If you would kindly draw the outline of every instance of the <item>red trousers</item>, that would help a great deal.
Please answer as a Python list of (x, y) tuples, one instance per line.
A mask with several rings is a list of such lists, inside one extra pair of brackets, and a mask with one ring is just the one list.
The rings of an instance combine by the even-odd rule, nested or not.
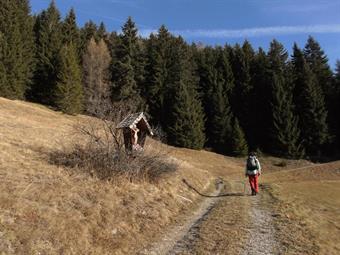
[(256, 191), (257, 194), (259, 192), (258, 181), (258, 176), (257, 174), (255, 175), (249, 175), (248, 178), (249, 176), (249, 181), (251, 189)]

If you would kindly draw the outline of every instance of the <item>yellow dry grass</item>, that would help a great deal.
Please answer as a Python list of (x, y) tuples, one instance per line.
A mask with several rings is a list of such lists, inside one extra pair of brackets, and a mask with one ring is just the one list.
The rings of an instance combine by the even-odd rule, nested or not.
[(287, 254), (335, 254), (340, 254), (340, 170), (340, 161), (330, 163), (310, 166), (308, 166), (296, 169), (279, 171), (271, 174), (265, 177), (264, 181), (271, 184), (273, 189), (272, 193), (279, 200), (279, 210), (282, 214), (281, 223), (281, 228), (286, 233), (282, 235), (283, 242), (286, 242)]
[[(183, 185), (182, 180), (184, 178), (201, 190), (207, 190), (216, 176), (240, 175), (240, 161), (203, 151), (198, 152), (185, 149), (177, 149), (157, 144), (170, 151), (170, 155), (179, 165), (178, 171), (168, 176), (155, 185), (146, 182), (132, 183), (121, 180), (115, 184), (93, 178), (79, 171), (72, 171), (50, 164), (49, 153), (70, 145), (74, 139), (72, 126), (78, 122), (85, 123), (89, 117), (82, 116), (72, 117), (36, 104), (0, 98), (0, 251), (6, 254), (132, 254), (141, 249), (158, 237), (166, 227), (174, 222), (177, 216), (193, 208), (198, 198), (196, 194)], [(154, 148), (157, 143), (149, 141)]]

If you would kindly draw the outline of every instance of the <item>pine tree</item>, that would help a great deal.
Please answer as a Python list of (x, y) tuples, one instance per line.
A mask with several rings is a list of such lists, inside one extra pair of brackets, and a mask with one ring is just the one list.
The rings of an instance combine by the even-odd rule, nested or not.
[[(231, 52), (231, 60), (235, 81), (235, 86), (233, 91), (232, 100), (232, 108), (235, 115), (239, 121), (245, 131), (246, 139), (252, 146), (254, 144), (253, 139), (252, 128), (254, 124), (255, 120), (254, 120), (252, 96), (253, 87), (251, 79), (251, 68), (254, 56), (254, 52), (249, 42), (246, 40), (241, 48), (238, 44)], [(242, 103), (239, 101), (242, 100)]]
[(292, 60), (294, 68), (295, 85), (294, 90), (296, 107), (300, 120), (300, 127), (303, 132), (301, 135), (305, 146), (308, 153), (313, 154), (320, 152), (322, 147), (327, 141), (329, 137), (328, 128), (326, 121), (327, 117), (327, 112), (325, 108), (324, 96), (321, 88), (318, 83), (316, 78), (306, 61), (302, 51), (295, 44), (293, 58)]
[(208, 139), (207, 144), (219, 153), (230, 153), (229, 140), (232, 129), (231, 124), (231, 110), (228, 96), (233, 86), (233, 78), (231, 68), (227, 56), (226, 51), (220, 47), (214, 49), (209, 47), (199, 51), (198, 60), (198, 70), (197, 72), (200, 78), (199, 83), (200, 90), (203, 95), (203, 103), (207, 119), (206, 120), (206, 134)]
[(57, 108), (65, 113), (70, 114), (77, 114), (81, 112), (83, 107), (83, 93), (81, 81), (81, 72), (78, 59), (76, 50), (73, 44), (63, 46), (60, 52), (59, 58), (58, 75), (57, 74), (58, 80), (55, 91), (55, 100)]
[(243, 130), (241, 128), (237, 119), (238, 118), (234, 118), (232, 126), (232, 131), (230, 139), (231, 139), (230, 148), (232, 155), (237, 156), (246, 156), (248, 153), (248, 147)]
[(0, 34), (1, 38), (0, 67), (2, 74), (2, 83), (0, 89), (0, 96), (2, 96), (13, 99), (24, 99), (26, 92), (30, 85), (34, 64), (33, 24), (33, 19), (30, 15), (30, 8), (27, 0), (14, 0), (12, 1), (6, 0), (0, 2)]
[(168, 82), (170, 78), (168, 70), (171, 64), (175, 64), (170, 55), (170, 42), (173, 38), (168, 31), (165, 26), (161, 26), (158, 31), (157, 35), (151, 34), (146, 46), (147, 56), (146, 64), (145, 69), (146, 72), (145, 77), (145, 84), (143, 94), (147, 100), (148, 107), (154, 124), (160, 124), (164, 128), (166, 125), (167, 115), (167, 107), (165, 99), (168, 93), (168, 89), (169, 85)]
[(98, 43), (101, 40), (107, 41), (108, 37), (107, 39), (108, 36), (105, 25), (103, 22), (101, 22), (97, 31), (96, 38)]
[(63, 39), (63, 44), (68, 44), (72, 43), (77, 49), (79, 48), (80, 50), (80, 32), (77, 26), (76, 21), (76, 16), (73, 8), (71, 8), (64, 21), (62, 25)]
[[(336, 64), (335, 81), (336, 93), (336, 102), (337, 102), (335, 106), (339, 113), (340, 109), (340, 60), (337, 60)], [(336, 127), (337, 133), (336, 131), (338, 150), (340, 149), (340, 117), (338, 114), (336, 122)]]
[(271, 87), (272, 95), (271, 106), (272, 104), (272, 129), (271, 134), (272, 146), (272, 150), (276, 155), (296, 158), (303, 156), (303, 149), (300, 145), (300, 131), (298, 127), (298, 120), (293, 111), (294, 110), (291, 89), (286, 79), (286, 64), (288, 55), (283, 46), (275, 40), (271, 42), (271, 43), (268, 55), (270, 68), (270, 72), (269, 83)]
[(252, 69), (252, 83), (254, 87), (252, 95), (253, 99), (253, 113), (256, 118), (256, 123), (251, 127), (252, 131), (254, 144), (252, 149), (258, 148), (264, 151), (268, 151), (270, 147), (270, 142), (267, 138), (270, 131), (268, 123), (270, 123), (272, 118), (271, 104), (270, 104), (272, 96), (271, 92), (271, 88), (269, 82), (269, 62), (266, 54), (261, 47), (259, 49), (255, 56)]
[(325, 106), (328, 113), (327, 118), (327, 122), (329, 125), (331, 133), (336, 133), (337, 127), (337, 119), (338, 113), (337, 106), (337, 98), (333, 95), (336, 95), (336, 90), (337, 90), (334, 86), (333, 75), (332, 71), (328, 63), (328, 59), (326, 55), (319, 44), (311, 35), (308, 39), (303, 52), (307, 63), (309, 64), (310, 71), (314, 74), (316, 85), (322, 89), (323, 96), (325, 101)]
[(177, 65), (172, 65), (169, 70), (171, 79), (169, 82), (172, 86), (169, 91), (167, 102), (171, 103), (169, 113), (168, 125), (166, 130), (168, 134), (169, 143), (177, 146), (195, 149), (201, 149), (205, 143), (204, 124), (204, 115), (202, 106), (197, 91), (197, 80), (195, 77), (195, 67), (193, 59), (193, 53), (185, 43), (181, 37), (172, 42), (172, 57), (177, 60)]
[(140, 66), (139, 59), (139, 43), (137, 35), (137, 29), (134, 22), (132, 20), (130, 16), (127, 21), (122, 28), (122, 33), (120, 36), (119, 44), (116, 51), (117, 61), (114, 63), (112, 77), (113, 75), (113, 86), (114, 84), (113, 97), (114, 101), (118, 101), (127, 102), (132, 108), (132, 110), (143, 110), (145, 106), (145, 103), (141, 96), (141, 69), (144, 68)]
[(53, 95), (57, 80), (57, 73), (58, 57), (62, 44), (62, 40), (60, 14), (56, 6), (54, 1), (52, 1), (48, 9), (41, 12), (36, 19), (35, 30), (37, 51), (36, 52), (37, 63), (34, 78), (34, 83), (30, 92), (30, 98), (35, 101), (46, 104), (54, 105), (54, 100)]

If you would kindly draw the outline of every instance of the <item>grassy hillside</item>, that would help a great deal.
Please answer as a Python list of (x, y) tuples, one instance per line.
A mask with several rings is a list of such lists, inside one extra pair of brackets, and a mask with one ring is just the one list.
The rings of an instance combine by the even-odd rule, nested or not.
[[(57, 254), (74, 253), (111, 254), (113, 250), (118, 254), (127, 254), (139, 249), (158, 236), (162, 229), (175, 221), (176, 216), (194, 208), (199, 197), (181, 182), (183, 177), (201, 190), (208, 190), (217, 176), (239, 175), (240, 161), (203, 151), (199, 152), (185, 149), (175, 149), (163, 146), (179, 165), (178, 171), (169, 175), (157, 184), (151, 184), (146, 182), (132, 183), (122, 180), (115, 184), (91, 177), (79, 171), (58, 167), (50, 163), (50, 154), (71, 144), (74, 138), (72, 126), (79, 122), (86, 123), (87, 116), (71, 117), (39, 105), (0, 98), (0, 221), (1, 235), (0, 250), (8, 254)], [(154, 148), (153, 140), (148, 141)]]
[[(151, 243), (160, 239), (170, 226), (177, 224), (181, 215), (189, 215), (198, 207), (203, 199), (182, 183), (183, 178), (199, 190), (206, 193), (214, 189), (215, 179), (221, 177), (239, 188), (232, 192), (243, 192), (244, 169), (244, 160), (226, 157), (209, 152), (175, 148), (163, 145), (150, 139), (147, 142), (147, 149), (165, 150), (172, 161), (178, 163), (178, 171), (167, 174), (157, 183), (150, 183), (146, 181), (130, 182), (122, 178), (111, 181), (101, 180), (77, 169), (70, 169), (52, 164), (51, 156), (54, 152), (68, 149), (79, 137), (74, 132), (74, 125), (87, 123), (90, 118), (85, 116), (68, 116), (36, 104), (0, 98), (0, 251), (5, 254), (133, 254), (144, 249)], [(286, 254), (340, 254), (340, 211), (340, 162), (319, 165), (304, 161), (292, 161), (269, 157), (261, 158), (263, 171), (261, 192), (266, 193), (259, 199), (274, 208), (273, 215), (279, 241), (286, 250)], [(232, 245), (242, 239), (246, 243), (247, 225), (252, 196), (224, 198), (205, 224), (208, 230), (216, 231), (215, 223), (222, 217), (225, 222), (216, 233), (228, 239), (225, 244)], [(210, 244), (210, 237), (206, 235), (206, 241)], [(206, 243), (202, 242), (201, 246), (207, 248)], [(236, 225), (230, 225), (231, 218)], [(235, 247), (234, 254), (239, 254)]]
[(308, 250), (308, 254), (340, 254), (340, 161), (330, 163), (303, 167), (290, 170), (284, 170), (268, 174), (264, 179), (265, 182), (270, 184), (272, 188), (272, 194), (277, 200), (277, 209), (280, 215), (278, 222), (278, 227), (281, 228), (281, 240), (289, 248), (287, 254), (305, 254)]

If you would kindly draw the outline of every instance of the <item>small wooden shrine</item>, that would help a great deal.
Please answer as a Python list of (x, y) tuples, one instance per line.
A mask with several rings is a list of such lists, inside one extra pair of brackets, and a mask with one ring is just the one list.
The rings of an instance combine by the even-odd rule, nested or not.
[(137, 151), (143, 151), (144, 146), (145, 144), (146, 136), (148, 135), (153, 136), (153, 133), (145, 115), (143, 112), (139, 112), (141, 113), (136, 113), (128, 115), (123, 121), (118, 124), (117, 129), (122, 129), (123, 131), (125, 148), (128, 152)]

